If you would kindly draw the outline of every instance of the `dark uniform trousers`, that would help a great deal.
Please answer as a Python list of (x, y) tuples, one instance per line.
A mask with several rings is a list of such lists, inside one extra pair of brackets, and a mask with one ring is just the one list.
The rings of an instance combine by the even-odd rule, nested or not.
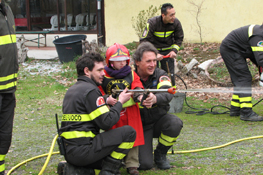
[[(251, 112), (252, 108), (251, 98), (249, 98), (253, 95), (250, 93), (242, 93), (243, 90), (244, 92), (244, 87), (246, 91), (251, 91), (252, 77), (247, 64), (246, 58), (245, 58), (240, 54), (221, 45), (220, 50), (220, 52), (231, 77), (231, 80), (234, 85), (234, 90), (235, 92), (232, 98), (231, 104), (231, 109), (234, 108), (240, 108), (238, 107), (240, 104), (241, 112), (245, 114)], [(242, 99), (249, 99), (247, 100), (241, 101), (239, 100)], [(244, 107), (242, 107), (242, 102), (244, 103)], [(235, 104), (234, 107), (232, 104)]]
[[(161, 65), (161, 69), (165, 70), (168, 73), (170, 73), (171, 77), (169, 78), (171, 78), (172, 86), (176, 85), (175, 84), (174, 68), (174, 59), (172, 58), (164, 58), (164, 59), (160, 61)], [(165, 55), (169, 54), (171, 50), (167, 50), (165, 51), (159, 51), (159, 53), (165, 56)], [(167, 62), (168, 64), (168, 69), (167, 66)], [(168, 70), (169, 67), (169, 71)]]
[(81, 166), (99, 169), (101, 169), (101, 164), (104, 157), (111, 155), (114, 151), (118, 150), (118, 152), (123, 152), (121, 153), (126, 154), (128, 153), (130, 149), (120, 150), (121, 148), (117, 147), (120, 145), (124, 142), (134, 142), (136, 137), (136, 131), (130, 126), (127, 125), (122, 127), (107, 131), (99, 134), (95, 136), (90, 145), (67, 145), (66, 148), (66, 154), (65, 159), (70, 163), (77, 166)]
[(7, 153), (9, 148), (11, 144), (12, 135), (13, 123), (14, 115), (14, 111), (16, 104), (15, 94), (13, 93), (1, 93), (0, 96), (0, 170), (2, 165), (3, 167), (4, 165), (4, 158)]
[(145, 144), (139, 147), (139, 159), (140, 165), (139, 169), (143, 170), (147, 170), (152, 168), (153, 166), (153, 138), (159, 138), (162, 132), (165, 135), (175, 138), (178, 137), (183, 126), (183, 123), (181, 119), (174, 115), (168, 113), (162, 117), (156, 122), (154, 124), (142, 126), (144, 127), (144, 132)]

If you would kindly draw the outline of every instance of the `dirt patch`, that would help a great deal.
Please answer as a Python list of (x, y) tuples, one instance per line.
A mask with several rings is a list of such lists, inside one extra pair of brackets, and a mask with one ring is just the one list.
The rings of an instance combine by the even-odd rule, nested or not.
[(181, 49), (178, 53), (177, 60), (182, 60), (183, 63), (187, 63), (191, 61), (191, 59), (195, 58), (199, 63), (201, 63), (207, 60), (211, 59), (215, 59), (220, 56), (220, 52), (219, 47), (220, 49), (220, 43), (205, 43), (201, 44), (193, 43), (184, 43)]

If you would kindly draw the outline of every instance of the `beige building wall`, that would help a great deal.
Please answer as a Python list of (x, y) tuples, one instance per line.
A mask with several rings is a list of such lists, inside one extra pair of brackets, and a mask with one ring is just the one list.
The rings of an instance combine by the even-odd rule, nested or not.
[[(229, 32), (239, 27), (251, 24), (262, 24), (263, 20), (262, 12), (263, 6), (262, 0), (179, 0), (174, 0), (169, 3), (172, 3), (176, 12), (176, 16), (181, 22), (185, 35), (184, 42), (199, 43), (200, 41), (200, 37), (198, 27), (196, 22), (197, 12), (197, 7), (189, 3), (191, 1), (198, 6), (203, 2), (198, 18), (201, 27), (202, 41), (205, 42), (216, 42), (220, 43)], [(116, 42), (124, 44), (134, 41), (139, 41), (139, 39), (132, 27), (131, 18), (137, 16), (141, 10), (147, 10), (151, 4), (158, 7), (161, 4), (169, 2), (170, 1), (164, 0), (122, 0), (124, 1), (116, 0), (105, 0), (105, 20), (106, 42), (107, 46), (111, 45)]]

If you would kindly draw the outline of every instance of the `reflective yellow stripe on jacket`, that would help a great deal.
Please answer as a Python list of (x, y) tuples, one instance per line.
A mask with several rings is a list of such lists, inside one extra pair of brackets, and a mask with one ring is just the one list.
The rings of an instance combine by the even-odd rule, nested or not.
[[(141, 37), (142, 38), (143, 38), (147, 37), (149, 30), (149, 23), (147, 23), (145, 29), (142, 34)], [(146, 33), (145, 34), (145, 32), (146, 32)]]
[(180, 47), (178, 45), (174, 44), (173, 43), (172, 48), (173, 48), (177, 49), (179, 52)]
[(165, 86), (172, 86), (171, 82), (169, 81), (163, 81), (159, 83), (158, 82), (157, 89), (160, 89), (160, 87)]
[(8, 89), (12, 87), (15, 87), (17, 84), (16, 80), (15, 82), (12, 82), (5, 85), (0, 85), (0, 90)]
[(67, 132), (63, 132), (60, 136), (64, 137), (66, 139), (71, 139), (85, 137), (89, 137), (94, 138), (96, 135), (90, 131), (86, 132), (88, 131), (65, 131)]
[(258, 51), (263, 51), (263, 47), (257, 46), (253, 46), (251, 47), (253, 52)]
[(158, 37), (165, 38), (163, 37), (168, 37), (175, 31), (168, 31), (164, 32), (154, 32), (154, 35)]
[(77, 122), (84, 122), (91, 121), (95, 119), (99, 116), (107, 112), (109, 112), (109, 110), (107, 106), (105, 105), (103, 106), (102, 106), (98, 108), (89, 114), (63, 114), (62, 119), (62, 121)]
[[(91, 121), (95, 119), (101, 115), (109, 111), (108, 107), (105, 105), (98, 108), (89, 114), (63, 114), (62, 119), (63, 122), (84, 122)], [(94, 138), (96, 135), (91, 131), (66, 131), (59, 135), (63, 137), (66, 139), (71, 139), (85, 137), (89, 137)]]
[(254, 25), (250, 25), (248, 29), (248, 37), (251, 37), (253, 34), (253, 29), (255, 25), (253, 24)]
[(2, 82), (10, 80), (14, 78), (17, 78), (17, 73), (13, 74), (3, 77), (0, 77), (0, 82)]
[(12, 34), (10, 38), (10, 35), (8, 35), (0, 36), (0, 45), (4, 45), (14, 43), (16, 43), (16, 35), (14, 34)]
[[(154, 32), (154, 35), (157, 37), (164, 38), (168, 37), (173, 34), (174, 31), (168, 31), (164, 32)], [(179, 51), (180, 47), (178, 45), (174, 44), (169, 47), (163, 48), (157, 48), (157, 50), (162, 50), (163, 51), (175, 48), (176, 49)]]
[(127, 102), (124, 103), (122, 107), (125, 108), (136, 104), (133, 99), (134, 98), (130, 98)]
[[(0, 77), (0, 83), (3, 84), (3, 82), (11, 80), (17, 78), (17, 73), (15, 73), (4, 77)], [(0, 90), (8, 89), (17, 85), (17, 81), (15, 79), (14, 81), (3, 85), (0, 85)]]
[[(248, 29), (248, 37), (251, 37), (253, 34), (253, 30), (255, 25), (253, 24), (254, 25), (250, 25)], [(263, 51), (263, 47), (257, 46), (252, 46), (251, 48), (253, 52), (262, 51)]]
[(179, 51), (180, 47), (178, 45), (174, 44), (169, 47), (163, 48), (157, 48), (157, 50), (162, 50), (163, 51), (175, 48), (176, 49)]

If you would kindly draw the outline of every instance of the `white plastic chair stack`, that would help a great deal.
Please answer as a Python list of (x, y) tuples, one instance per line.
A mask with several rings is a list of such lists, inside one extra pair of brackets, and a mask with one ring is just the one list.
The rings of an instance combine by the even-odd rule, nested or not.
[(97, 27), (97, 15), (96, 14), (92, 14), (91, 17), (92, 18), (91, 23), (93, 29), (96, 29)]
[(82, 14), (78, 14), (75, 19), (76, 25), (77, 26), (72, 29), (74, 30), (82, 30), (83, 29), (84, 15)]
[[(56, 31), (58, 30), (58, 19), (57, 15), (53, 15), (50, 20), (51, 25), (51, 29), (49, 30)], [(59, 20), (61, 23), (61, 17), (60, 15), (60, 20)]]
[[(82, 28), (85, 30), (88, 30), (96, 27), (96, 18), (96, 14), (89, 14), (91, 15), (86, 15), (86, 26)], [(92, 23), (94, 23), (95, 21), (95, 24)]]
[[(73, 15), (72, 14), (68, 14), (67, 17), (67, 23), (69, 32), (71, 29), (72, 31), (71, 23), (72, 25)], [(66, 27), (62, 27), (64, 28), (61, 28), (61, 30), (66, 30)], [(65, 24), (65, 19), (64, 22)]]

